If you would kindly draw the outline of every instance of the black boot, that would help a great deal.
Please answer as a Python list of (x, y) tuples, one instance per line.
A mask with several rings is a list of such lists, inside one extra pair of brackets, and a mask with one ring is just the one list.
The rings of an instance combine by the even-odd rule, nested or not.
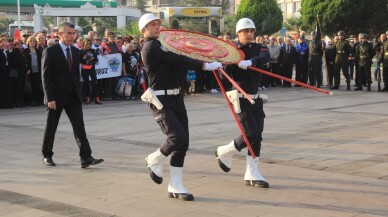
[(369, 83), (368, 82), (367, 91), (371, 91), (371, 84)]
[(347, 87), (346, 90), (349, 91), (350, 89), (350, 83), (351, 82), (347, 83)]
[(358, 85), (358, 87), (353, 90), (356, 91), (363, 90), (363, 89), (362, 85)]

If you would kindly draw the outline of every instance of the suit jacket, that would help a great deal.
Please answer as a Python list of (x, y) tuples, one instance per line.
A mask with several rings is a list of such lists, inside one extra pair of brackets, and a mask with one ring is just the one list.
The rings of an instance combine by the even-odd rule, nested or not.
[(296, 48), (294, 46), (290, 45), (290, 51), (291, 52), (287, 53), (287, 47), (285, 44), (285, 46), (281, 48), (280, 57), (279, 55), (280, 64), (286, 65), (290, 65), (295, 64), (297, 59), (297, 55)]
[(46, 104), (51, 101), (55, 101), (58, 106), (64, 106), (67, 101), (71, 95), (73, 90), (75, 91), (78, 100), (82, 103), (81, 91), (79, 82), (80, 80), (79, 64), (80, 58), (79, 50), (73, 46), (71, 46), (71, 51), (73, 64), (72, 65), (72, 70), (70, 71), (66, 57), (59, 43), (46, 48), (43, 52), (42, 57), (42, 81), (44, 93), (44, 103)]

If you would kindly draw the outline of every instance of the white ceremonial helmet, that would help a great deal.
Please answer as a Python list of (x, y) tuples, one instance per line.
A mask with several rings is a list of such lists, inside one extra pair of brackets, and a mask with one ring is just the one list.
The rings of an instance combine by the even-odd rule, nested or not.
[(256, 30), (254, 22), (252, 20), (248, 18), (242, 18), (237, 22), (236, 27), (236, 35), (240, 30), (245, 29), (254, 29)]
[(143, 15), (139, 20), (139, 29), (141, 32), (143, 28), (150, 22), (154, 20), (160, 20), (161, 22), (161, 19), (157, 17), (157, 16), (152, 13), (147, 13)]

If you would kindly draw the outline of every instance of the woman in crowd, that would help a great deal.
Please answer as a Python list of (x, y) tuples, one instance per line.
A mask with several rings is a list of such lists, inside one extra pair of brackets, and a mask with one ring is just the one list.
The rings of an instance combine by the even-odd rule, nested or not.
[[(81, 50), (82, 76), (84, 83), (84, 88), (86, 96), (86, 104), (90, 104), (91, 95), (95, 97), (95, 104), (102, 104), (98, 95), (97, 86), (97, 80), (95, 66), (96, 62), (98, 62), (97, 54), (93, 48), (92, 50), (92, 40), (88, 38), (85, 38), (82, 44), (83, 44), (83, 50)], [(91, 93), (90, 86), (92, 87), (92, 95)]]
[(9, 54), (9, 73), (10, 81), (7, 88), (9, 95), (8, 94), (9, 99), (10, 107), (16, 106), (17, 108), (24, 107), (24, 89), (27, 70), (27, 65), (26, 56), (24, 52), (22, 47), (23, 43), (21, 40), (17, 40), (14, 42), (14, 46), (15, 46)]
[(24, 51), (27, 61), (27, 75), (29, 80), (31, 84), (32, 92), (31, 105), (33, 106), (40, 105), (43, 103), (42, 98), (42, 90), (41, 69), (41, 63), (42, 51), (39, 49), (37, 49), (37, 39), (31, 36), (27, 39), (26, 43), (28, 47)]

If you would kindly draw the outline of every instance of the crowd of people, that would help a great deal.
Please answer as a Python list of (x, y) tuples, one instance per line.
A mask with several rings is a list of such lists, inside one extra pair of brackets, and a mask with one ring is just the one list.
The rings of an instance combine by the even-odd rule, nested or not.
[[(268, 56), (268, 62), (260, 64), (259, 68), (276, 74), (321, 88), (326, 77), (326, 86), (332, 90), (339, 89), (341, 78), (341, 70), (346, 83), (346, 91), (351, 89), (351, 80), (354, 80), (354, 90), (359, 91), (366, 87), (367, 91), (371, 91), (372, 75), (372, 58), (376, 58), (373, 77), (376, 81), (382, 78), (383, 86), (382, 91), (388, 91), (388, 51), (388, 47), (383, 45), (387, 40), (387, 34), (383, 34), (371, 44), (367, 34), (361, 33), (356, 36), (352, 35), (345, 40), (345, 33), (341, 31), (329, 41), (320, 43), (314, 43), (315, 31), (310, 33), (310, 40), (306, 39), (306, 33), (302, 31), (299, 38), (295, 40), (289, 37), (275, 36), (257, 36), (253, 42), (257, 44), (261, 54)], [(105, 100), (127, 99), (132, 100), (139, 98), (138, 94), (145, 89), (139, 86), (142, 68), (141, 48), (143, 41), (142, 36), (133, 35), (125, 36), (116, 35), (108, 29), (102, 37), (91, 31), (83, 36), (80, 27), (76, 26), (76, 32), (73, 45), (80, 49), (81, 71), (85, 104), (93, 102), (100, 104)], [(50, 35), (45, 32), (38, 32), (34, 33), (23, 31), (20, 39), (10, 41), (7, 34), (1, 34), (0, 59), (0, 108), (8, 108), (43, 105), (43, 94), (41, 80), (41, 57), (44, 49), (59, 42), (59, 38), (56, 27)], [(118, 96), (115, 91), (119, 77), (97, 79), (95, 66), (98, 62), (98, 55), (114, 54), (119, 52), (122, 56), (122, 76), (133, 80), (132, 89), (130, 96)], [(212, 72), (206, 71), (194, 71), (195, 75), (187, 76), (186, 93), (219, 93), (219, 88)], [(288, 82), (265, 75), (260, 75), (259, 84), (259, 90), (266, 90), (271, 87), (299, 87)], [(235, 43), (236, 39), (232, 39), (231, 34), (227, 33), (218, 38)], [(383, 76), (379, 75), (381, 64), (384, 69)], [(226, 88), (232, 87), (226, 84)]]

